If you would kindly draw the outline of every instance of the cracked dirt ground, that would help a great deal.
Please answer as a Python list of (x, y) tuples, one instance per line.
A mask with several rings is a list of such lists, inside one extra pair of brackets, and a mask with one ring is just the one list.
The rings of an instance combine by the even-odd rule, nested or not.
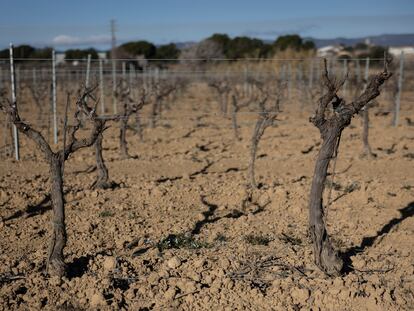
[[(88, 190), (96, 174), (87, 169), (94, 164), (93, 149), (82, 150), (68, 161), (65, 168), (65, 191), (68, 243), (65, 252), (70, 274), (62, 280), (48, 279), (43, 274), (50, 233), (50, 204), (48, 194), (49, 183), (46, 164), (32, 143), (22, 136), (22, 160), (17, 162), (8, 157), (0, 163), (0, 310), (191, 310), (410, 310), (414, 305), (414, 178), (414, 128), (402, 118), (400, 127), (390, 127), (390, 116), (374, 113), (380, 108), (372, 108), (370, 142), (377, 159), (362, 158), (361, 120), (357, 118), (343, 133), (332, 194), (333, 202), (329, 208), (327, 219), (328, 229), (336, 246), (346, 255), (353, 269), (341, 277), (329, 278), (318, 271), (312, 260), (310, 240), (307, 234), (308, 211), (307, 206), (311, 178), (320, 140), (318, 131), (307, 121), (312, 110), (310, 106), (300, 113), (297, 102), (285, 103), (276, 126), (268, 128), (259, 145), (256, 176), (262, 187), (253, 193), (252, 202), (246, 201), (247, 168), (249, 157), (249, 141), (256, 116), (247, 114), (239, 118), (241, 141), (234, 140), (231, 119), (209, 113), (218, 107), (203, 85), (190, 88), (188, 96), (179, 99), (164, 113), (156, 129), (145, 129), (143, 142), (130, 130), (127, 136), (130, 154), (138, 157), (120, 161), (118, 149), (118, 129), (115, 123), (104, 134), (104, 154), (110, 177), (119, 186), (106, 190)], [(403, 106), (402, 116), (414, 119), (413, 106)]]

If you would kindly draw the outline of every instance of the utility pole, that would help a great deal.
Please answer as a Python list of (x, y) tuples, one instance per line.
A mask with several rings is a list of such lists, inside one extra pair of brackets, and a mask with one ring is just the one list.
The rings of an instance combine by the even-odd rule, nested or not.
[(112, 69), (112, 88), (113, 108), (113, 113), (116, 114), (117, 112), (117, 106), (115, 92), (116, 94), (116, 72), (117, 68), (116, 63), (116, 29), (115, 20), (112, 19), (110, 23), (111, 27), (111, 49)]

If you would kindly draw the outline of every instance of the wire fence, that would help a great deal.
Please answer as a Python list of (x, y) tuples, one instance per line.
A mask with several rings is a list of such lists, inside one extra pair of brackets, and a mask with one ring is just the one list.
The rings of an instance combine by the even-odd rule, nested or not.
[[(175, 90), (164, 101), (174, 102), (179, 98), (194, 97), (194, 91), (191, 95), (186, 91), (193, 85), (204, 85), (205, 89), (195, 94), (216, 102), (224, 101), (228, 114), (212, 110), (204, 111), (195, 107), (185, 110), (181, 107), (175, 107), (175, 113), (156, 113), (158, 121), (189, 120), (202, 117), (226, 118), (230, 120), (232, 116), (253, 117), (263, 113), (257, 106), (242, 110), (232, 111), (231, 94), (232, 89), (242, 93), (244, 97), (248, 97), (256, 91), (255, 82), (259, 81), (267, 85), (282, 88), (283, 104), (287, 106), (299, 101), (305, 107), (304, 100), (313, 107), (322, 91), (323, 87), (321, 77), (325, 68), (324, 59), (320, 58), (264, 59), (249, 58), (243, 59), (106, 59), (75, 59), (57, 60), (55, 56), (51, 59), (30, 59), (14, 58), (11, 66), (11, 59), (0, 59), (0, 89), (3, 95), (2, 100), (10, 99), (14, 93), (20, 110), (24, 112), (22, 120), (40, 127), (47, 126), (53, 134), (55, 144), (59, 141), (67, 92), (75, 94), (77, 90), (96, 85), (96, 94), (99, 99), (97, 110), (101, 118), (110, 118), (118, 114), (117, 120), (127, 119), (130, 117), (120, 115), (121, 105), (118, 95), (121, 83), (125, 83), (129, 90), (129, 96), (138, 102), (142, 89), (150, 96), (155, 96), (162, 89), (175, 84)], [(385, 62), (385, 58), (327, 58), (326, 67), (331, 77), (347, 78), (340, 95), (351, 101), (371, 75), (381, 70)], [(414, 59), (402, 55), (389, 65), (390, 69), (394, 74), (392, 80), (384, 86), (381, 97), (390, 103), (384, 113), (395, 113), (399, 119), (400, 108), (413, 107), (414, 97), (412, 93), (414, 77)], [(143, 122), (154, 122), (154, 117), (143, 111), (140, 117)], [(6, 132), (8, 119), (1, 119), (0, 127)], [(251, 126), (255, 121), (240, 121), (240, 126)], [(220, 84), (224, 84), (224, 89), (220, 91)], [(169, 103), (166, 109), (172, 109)], [(230, 122), (225, 127), (232, 127)]]

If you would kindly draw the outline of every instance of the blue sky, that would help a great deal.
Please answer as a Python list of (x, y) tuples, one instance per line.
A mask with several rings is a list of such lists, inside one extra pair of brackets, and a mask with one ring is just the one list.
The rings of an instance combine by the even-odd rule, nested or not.
[(0, 47), (6, 47), (10, 41), (16, 44), (26, 43), (38, 46), (53, 46), (59, 49), (94, 46), (103, 49), (110, 47), (109, 20), (116, 19), (118, 42), (145, 39), (158, 44), (171, 42), (196, 41), (217, 32), (226, 33), (232, 36), (245, 35), (274, 40), (280, 34), (292, 33), (319, 38), (350, 37), (362, 37), (371, 35), (401, 33), (414, 33), (414, 0), (301, 0), (286, 0), (282, 1), (258, 0), (254, 1), (240, 0), (154, 0), (140, 1), (112, 0), (2, 0), (1, 4), (0, 19)]

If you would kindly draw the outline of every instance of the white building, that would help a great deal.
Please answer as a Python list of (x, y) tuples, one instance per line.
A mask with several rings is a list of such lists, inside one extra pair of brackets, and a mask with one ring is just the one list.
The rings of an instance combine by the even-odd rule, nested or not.
[(402, 51), (405, 55), (414, 55), (414, 46), (403, 46), (399, 47), (389, 47), (389, 54), (390, 54), (397, 57), (401, 55)]
[(97, 55), (98, 53), (98, 58), (103, 60), (107, 60), (107, 53), (105, 52), (98, 52)]
[(317, 49), (317, 56), (320, 57), (327, 57), (334, 56), (341, 52), (343, 49), (343, 47), (339, 45), (331, 45), (323, 47)]
[(56, 59), (56, 64), (64, 63), (65, 59), (65, 52), (57, 52), (55, 53)]

